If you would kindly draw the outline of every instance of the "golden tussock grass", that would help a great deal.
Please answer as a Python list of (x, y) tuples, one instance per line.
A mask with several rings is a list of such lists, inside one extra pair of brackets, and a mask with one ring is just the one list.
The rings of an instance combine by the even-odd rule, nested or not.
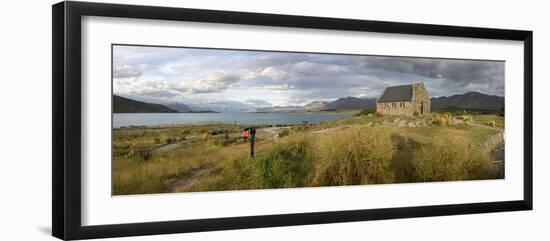
[(324, 135), (319, 137), (315, 150), (315, 165), (314, 176), (312, 180), (312, 185), (319, 186), (344, 185), (376, 183), (388, 183), (392, 182), (393, 177), (390, 167), (390, 162), (393, 152), (392, 144), (388, 132), (382, 129), (377, 129), (362, 127), (354, 127)]
[(488, 153), (483, 153), (479, 145), (470, 141), (464, 136), (449, 132), (443, 132), (439, 136), (430, 143), (420, 147), (413, 151), (411, 162), (413, 168), (412, 179), (423, 182), (430, 181), (445, 181), (466, 180), (487, 179), (496, 178), (497, 173)]
[[(501, 178), (492, 163), (491, 156), (480, 148), (482, 143), (492, 136), (498, 133), (497, 129), (483, 128), (467, 125), (452, 125), (453, 117), (448, 114), (433, 114), (425, 118), (436, 125), (413, 128), (389, 127), (367, 127), (365, 123), (392, 120), (390, 116), (364, 116), (312, 125), (307, 128), (288, 128), (275, 140), (258, 137), (256, 145), (256, 157), (248, 158), (249, 144), (241, 142), (240, 129), (234, 126), (207, 126), (134, 130), (117, 130), (113, 141), (115, 153), (113, 164), (113, 195), (169, 192), (210, 191), (323, 186), (415, 182), (470, 180)], [(162, 152), (152, 151), (150, 157), (143, 159), (142, 150), (163, 145), (169, 137), (178, 141), (171, 150)], [(496, 127), (503, 126), (503, 121), (492, 116), (472, 116), (473, 121), (497, 119)], [(170, 187), (171, 180), (184, 180), (185, 185)], [(233, 133), (229, 142), (221, 133)], [(468, 118), (462, 116), (459, 120), (466, 122)], [(218, 141), (227, 140), (222, 146)], [(345, 126), (345, 128), (332, 128), (336, 126)], [(133, 153), (128, 155), (130, 148)]]

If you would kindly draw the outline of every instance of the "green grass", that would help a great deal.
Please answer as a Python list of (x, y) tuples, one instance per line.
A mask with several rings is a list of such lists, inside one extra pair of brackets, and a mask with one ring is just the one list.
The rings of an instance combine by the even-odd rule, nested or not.
[[(455, 125), (445, 126), (431, 125), (413, 128), (381, 125), (398, 119), (408, 121), (418, 120), (412, 117), (360, 115), (346, 119), (288, 128), (275, 141), (258, 135), (255, 159), (248, 157), (248, 144), (243, 143), (239, 133), (245, 126), (214, 124), (151, 128), (129, 128), (115, 129), (113, 139), (113, 195), (171, 192), (187, 192), (324, 186), (414, 182), (472, 180), (502, 178), (495, 169), (490, 154), (481, 148), (485, 141), (498, 133), (504, 125), (504, 118), (496, 115), (471, 115), (475, 122), (495, 121), (497, 128), (483, 128), (471, 125)], [(184, 184), (173, 187), (174, 180), (185, 180)], [(154, 149), (168, 147), (173, 149), (163, 152)], [(166, 146), (167, 140), (177, 144)], [(143, 151), (151, 151), (146, 159)]]
[(230, 161), (222, 173), (223, 178), (221, 182), (224, 189), (234, 189), (235, 186), (246, 189), (274, 188), (291, 187), (299, 187), (307, 185), (307, 175), (311, 172), (313, 159), (311, 147), (312, 143), (309, 137), (303, 134), (296, 134), (291, 137), (276, 143), (270, 151), (259, 155), (255, 159), (247, 158), (240, 158)]
[(504, 129), (504, 118), (498, 115), (474, 115), (473, 118), (474, 121), (479, 124), (486, 125), (491, 121), (494, 121), (496, 125), (496, 128)]

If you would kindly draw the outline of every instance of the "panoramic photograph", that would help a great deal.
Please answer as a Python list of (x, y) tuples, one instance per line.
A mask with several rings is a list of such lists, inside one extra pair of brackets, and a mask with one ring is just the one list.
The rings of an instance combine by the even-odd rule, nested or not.
[(294, 52), (129, 45), (112, 45), (112, 195), (120, 195), (338, 186), (504, 179), (505, 61), (484, 60)]

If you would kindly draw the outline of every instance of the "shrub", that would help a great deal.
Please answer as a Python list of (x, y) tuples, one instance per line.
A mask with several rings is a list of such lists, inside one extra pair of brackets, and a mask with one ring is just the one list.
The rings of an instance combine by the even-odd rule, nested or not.
[(418, 181), (442, 181), (461, 180), (484, 179), (495, 178), (497, 174), (488, 154), (482, 152), (480, 147), (469, 142), (467, 138), (449, 134), (447, 135), (441, 135), (438, 139), (427, 145), (420, 147), (413, 153), (411, 162), (414, 176), (410, 178)]
[(211, 136), (212, 135), (224, 134), (228, 132), (225, 130), (214, 130), (209, 132)]
[(434, 124), (441, 126), (446, 126), (447, 124), (447, 119), (442, 116), (435, 116), (433, 121), (433, 125)]
[(140, 158), (144, 161), (149, 161), (151, 159), (152, 155), (151, 151), (147, 150), (141, 150), (139, 153)]
[(464, 115), (459, 115), (457, 118), (457, 119), (465, 121), (471, 121), (472, 119), (469, 115), (463, 114)]
[(360, 116), (368, 116), (368, 114), (372, 114), (376, 113), (376, 109), (374, 108), (368, 108), (370, 109), (366, 109), (362, 110), (359, 112), (353, 115), (357, 117)]
[(284, 137), (289, 135), (290, 134), (290, 130), (286, 128), (284, 129), (280, 132), (279, 132), (278, 136), (280, 137)]
[(134, 144), (130, 144), (129, 149), (129, 150), (126, 155), (128, 157), (132, 157), (135, 151), (135, 146)]
[(155, 138), (154, 141), (155, 144), (160, 144), (161, 143), (160, 138)]
[(303, 126), (292, 126), (291, 129), (292, 131), (297, 132), (302, 132), (306, 130), (307, 129)]
[(325, 135), (318, 140), (316, 162), (316, 169), (312, 184), (321, 186), (332, 185), (343, 185), (377, 183), (391, 183), (393, 178), (393, 173), (390, 168), (390, 163), (393, 153), (393, 147), (389, 135), (386, 130), (378, 129), (372, 129), (360, 127), (354, 127), (341, 131)]
[(212, 142), (213, 145), (218, 146), (224, 147), (228, 145), (228, 142), (227, 142), (223, 140), (218, 139), (214, 139)]
[(212, 144), (216, 146), (226, 147), (227, 146), (234, 143), (239, 140), (242, 140), (241, 137), (237, 137), (231, 138), (228, 136), (221, 138), (216, 138), (211, 141)]
[(462, 124), (465, 125), (470, 125), (470, 124), (472, 120), (472, 118), (468, 115), (461, 115), (459, 119), (463, 120), (462, 121)]
[(454, 120), (452, 115), (450, 114), (446, 114), (442, 116), (444, 117), (442, 118), (445, 118), (447, 126), (448, 125), (452, 125), (454, 124)]
[(451, 125), (454, 123), (453, 116), (447, 113), (440, 115), (438, 114), (433, 117), (433, 119), (432, 123), (436, 125), (443, 126)]

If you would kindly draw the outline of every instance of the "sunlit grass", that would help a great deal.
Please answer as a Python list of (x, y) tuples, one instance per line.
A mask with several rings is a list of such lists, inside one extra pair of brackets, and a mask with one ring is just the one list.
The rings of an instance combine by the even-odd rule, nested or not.
[[(495, 122), (495, 128), (483, 128), (471, 125), (430, 125), (412, 128), (382, 125), (396, 120), (415, 121), (415, 117), (375, 116), (362, 115), (346, 119), (287, 128), (275, 140), (258, 135), (255, 158), (248, 157), (249, 145), (243, 142), (239, 134), (244, 126), (215, 124), (151, 128), (131, 128), (115, 129), (113, 139), (113, 195), (172, 192), (211, 191), (344, 185), (415, 182), (471, 180), (500, 178), (492, 163), (491, 156), (482, 147), (486, 140), (499, 133), (499, 126), (504, 126), (504, 118), (496, 115), (470, 116), (477, 123)], [(422, 118), (435, 118), (431, 115)], [(374, 126), (367, 123), (379, 123)]]

